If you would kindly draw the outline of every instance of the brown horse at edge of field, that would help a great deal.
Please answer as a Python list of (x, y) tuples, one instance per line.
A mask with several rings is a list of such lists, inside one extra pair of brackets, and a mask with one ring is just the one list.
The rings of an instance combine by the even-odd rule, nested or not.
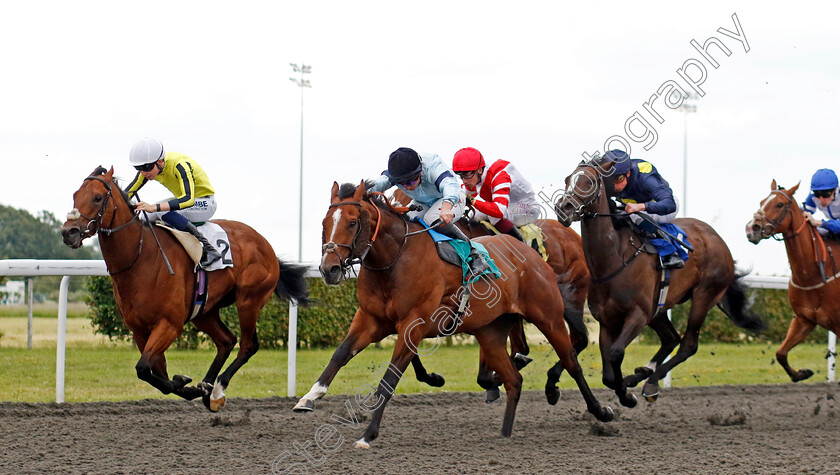
[[(207, 273), (208, 289), (203, 312), (195, 317), (192, 323), (210, 337), (218, 349), (216, 356), (202, 381), (195, 386), (187, 386), (192, 380), (187, 376), (175, 375), (169, 380), (164, 353), (181, 333), (190, 315), (195, 282), (194, 262), (169, 232), (155, 233), (150, 224), (139, 219), (125, 192), (113, 178), (114, 170), (97, 167), (74, 194), (74, 207), (61, 229), (64, 243), (73, 249), (80, 248), (84, 239), (98, 234), (101, 251), (113, 283), (114, 295), (121, 318), (131, 332), (142, 356), (136, 365), (137, 376), (165, 394), (173, 393), (187, 400), (202, 397), (205, 406), (214, 413), (225, 404), (225, 390), (234, 374), (260, 348), (255, 327), (261, 310), (273, 293), (305, 305), (308, 301), (304, 267), (279, 261), (267, 240), (249, 226), (236, 221), (213, 220), (227, 232), (230, 248), (223, 258), (233, 260), (234, 266)], [(220, 309), (236, 303), (241, 331), (240, 348), (234, 361), (219, 375), (220, 371), (237, 342), (236, 337), (220, 319)], [(172, 266), (171, 275), (164, 261), (164, 252)]]
[[(840, 252), (840, 242), (834, 239), (824, 239), (814, 227), (809, 224), (794, 196), (800, 184), (788, 189), (780, 188), (773, 179), (770, 194), (762, 200), (758, 210), (746, 226), (747, 239), (754, 244), (771, 237), (784, 242), (792, 273), (788, 288), (788, 299), (794, 313), (785, 338), (776, 353), (776, 359), (794, 383), (812, 377), (813, 371), (809, 369), (793, 370), (788, 361), (788, 353), (805, 339), (818, 325), (840, 335), (840, 278), (840, 270), (834, 256)], [(830, 265), (831, 276), (825, 276), (826, 264)], [(776, 234), (781, 234), (782, 238), (776, 238)], [(801, 232), (807, 227), (809, 232)]]

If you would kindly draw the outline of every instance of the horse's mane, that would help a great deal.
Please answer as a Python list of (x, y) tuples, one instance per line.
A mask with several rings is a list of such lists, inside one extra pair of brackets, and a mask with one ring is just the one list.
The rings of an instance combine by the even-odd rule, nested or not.
[[(123, 198), (128, 205), (131, 211), (135, 211), (135, 205), (131, 203), (130, 199), (127, 192), (120, 186), (119, 179), (115, 177), (112, 177), (112, 182)], [(108, 170), (102, 166), (98, 166), (91, 174), (91, 176), (101, 176), (106, 174)]]
[[(366, 191), (364, 195), (363, 199), (380, 208), (381, 209), (385, 209), (400, 215), (404, 215), (408, 211), (408, 207), (397, 207), (392, 205), (382, 193)], [(354, 195), (358, 186), (350, 183), (345, 183), (340, 186), (338, 193), (338, 199), (342, 200), (354, 196)]]

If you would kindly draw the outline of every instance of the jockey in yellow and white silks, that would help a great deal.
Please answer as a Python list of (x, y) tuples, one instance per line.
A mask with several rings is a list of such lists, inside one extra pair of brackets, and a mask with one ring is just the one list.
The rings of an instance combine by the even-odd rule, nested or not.
[(196, 237), (203, 246), (203, 251), (200, 265), (205, 268), (222, 257), (193, 224), (208, 221), (216, 211), (217, 206), (214, 195), (214, 190), (205, 172), (195, 160), (183, 154), (172, 152), (165, 152), (163, 145), (159, 140), (146, 137), (136, 142), (130, 152), (130, 162), (138, 173), (125, 190), (131, 199), (149, 180), (159, 181), (175, 196), (167, 200), (153, 204), (139, 202), (136, 206), (136, 211), (147, 211), (150, 222), (159, 218), (176, 229), (188, 232)]

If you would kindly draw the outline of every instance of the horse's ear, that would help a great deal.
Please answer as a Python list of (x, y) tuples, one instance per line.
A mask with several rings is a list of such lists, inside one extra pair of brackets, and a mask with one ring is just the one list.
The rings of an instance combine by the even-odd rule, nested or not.
[(365, 188), (365, 184), (364, 180), (362, 180), (356, 190), (354, 194), (354, 200), (358, 202), (361, 202), (364, 197), (366, 189)]
[(334, 181), (331, 192), (331, 205), (340, 201), (338, 197), (339, 188), (339, 184), (338, 183)]
[(788, 190), (788, 195), (792, 197), (794, 195), (801, 183), (801, 181), (794, 186), (792, 187)]
[(775, 179), (773, 179), (771, 185), (771, 191), (773, 191), (777, 189), (778, 188), (777, 183)]
[(114, 172), (113, 164), (110, 169), (106, 174), (105, 176), (109, 181), (112, 180)]

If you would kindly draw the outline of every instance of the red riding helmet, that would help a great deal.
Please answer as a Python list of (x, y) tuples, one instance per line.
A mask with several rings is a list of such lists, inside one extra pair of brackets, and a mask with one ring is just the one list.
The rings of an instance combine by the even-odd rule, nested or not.
[(456, 172), (477, 170), (486, 166), (483, 156), (477, 149), (471, 147), (467, 147), (461, 149), (454, 154), (452, 169)]

